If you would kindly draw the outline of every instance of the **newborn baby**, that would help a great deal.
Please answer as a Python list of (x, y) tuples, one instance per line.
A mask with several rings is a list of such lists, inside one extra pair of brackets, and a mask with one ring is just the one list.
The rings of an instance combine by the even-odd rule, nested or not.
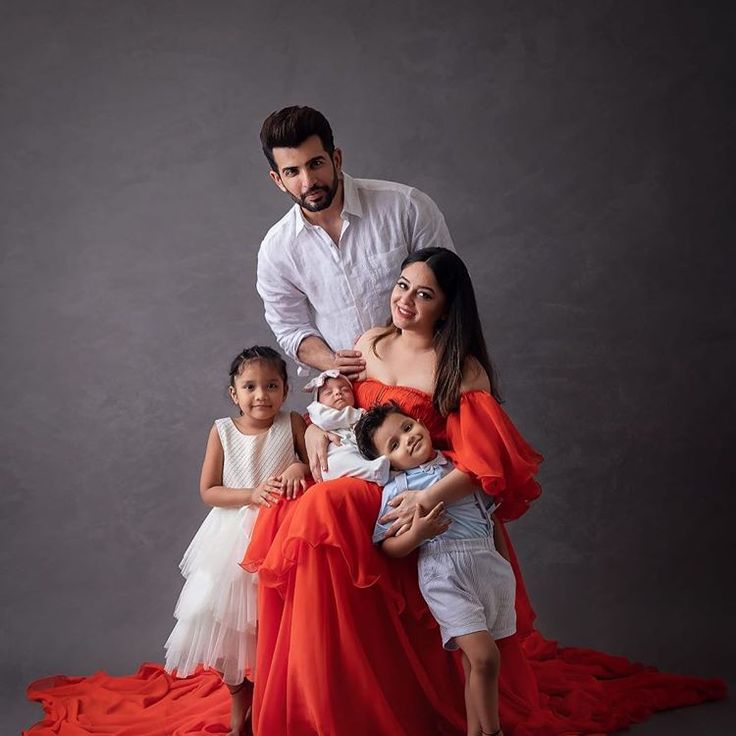
[(327, 458), (328, 469), (322, 471), (323, 480), (329, 480), (346, 476), (354, 477), (383, 485), (389, 481), (390, 464), (387, 458), (381, 457), (369, 461), (362, 456), (358, 449), (355, 437), (354, 426), (365, 412), (354, 406), (355, 400), (351, 382), (336, 369), (331, 369), (323, 372), (304, 386), (304, 391), (313, 391), (315, 400), (306, 408), (311, 422), (324, 430), (337, 435), (341, 439), (341, 444), (330, 443)]

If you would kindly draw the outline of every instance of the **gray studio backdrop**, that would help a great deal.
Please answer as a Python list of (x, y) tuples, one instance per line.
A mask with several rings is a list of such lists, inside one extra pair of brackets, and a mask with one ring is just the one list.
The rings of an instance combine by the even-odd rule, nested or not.
[[(317, 2), (17, 2), (2, 3), (1, 81), (3, 309), (2, 687), (28, 726), (41, 710), (21, 704), (23, 684), (52, 673), (131, 672), (143, 661), (160, 661), (180, 583), (177, 561), (206, 512), (197, 494), (199, 468), (210, 423), (231, 410), (224, 394), (230, 357), (248, 343), (273, 343), (254, 287), (257, 244), (290, 204), (270, 183), (257, 137), (264, 116), (285, 104), (313, 104), (331, 119), (349, 174), (412, 183), (435, 198), (472, 273), (489, 344), (498, 364), (508, 412), (545, 457), (542, 499), (512, 530), (542, 631), (564, 643), (596, 647), (683, 672), (731, 674), (734, 606), (731, 588), (734, 376), (732, 173), (725, 164), (732, 151), (733, 11), (702, 3)], [(292, 407), (304, 406), (295, 377)]]

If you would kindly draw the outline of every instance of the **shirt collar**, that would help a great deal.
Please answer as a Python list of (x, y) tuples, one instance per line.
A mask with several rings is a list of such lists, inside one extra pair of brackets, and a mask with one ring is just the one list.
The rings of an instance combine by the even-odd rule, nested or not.
[(426, 463), (421, 464), (419, 467), (422, 471), (429, 471), (433, 469), (438, 468), (447, 464), (447, 460), (441, 452), (437, 451), (434, 457), (429, 459)]
[(308, 224), (304, 217), (300, 206), (295, 202), (292, 209), (294, 216), (294, 225), (295, 229), (294, 234), (294, 238), (298, 237)]
[(362, 217), (363, 213), (361, 202), (354, 179), (343, 171), (343, 207), (341, 216), (349, 214)]

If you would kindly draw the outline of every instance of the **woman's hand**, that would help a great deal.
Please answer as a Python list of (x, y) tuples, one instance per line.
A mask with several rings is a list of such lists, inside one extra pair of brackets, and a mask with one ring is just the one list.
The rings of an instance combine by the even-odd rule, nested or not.
[(395, 509), (386, 513), (379, 519), (379, 523), (384, 524), (393, 522), (389, 528), (384, 538), (395, 536), (399, 536), (407, 531), (412, 527), (413, 519), (419, 505), (425, 498), (425, 491), (406, 491), (399, 494), (388, 503)]
[(327, 452), (330, 441), (337, 445), (341, 444), (340, 437), (332, 433), (326, 432), (316, 425), (313, 424), (306, 428), (305, 439), (306, 449), (309, 461), (309, 466), (311, 474), (315, 482), (320, 482), (323, 480), (322, 471), (327, 471), (328, 467), (327, 460)]
[(251, 503), (258, 506), (269, 508), (280, 501), (283, 493), (281, 483), (277, 478), (272, 476), (252, 490)]
[(281, 488), (286, 498), (290, 500), (296, 498), (300, 491), (306, 490), (307, 486), (307, 482), (306, 477), (309, 472), (309, 468), (306, 464), (299, 462), (294, 462), (280, 475)]

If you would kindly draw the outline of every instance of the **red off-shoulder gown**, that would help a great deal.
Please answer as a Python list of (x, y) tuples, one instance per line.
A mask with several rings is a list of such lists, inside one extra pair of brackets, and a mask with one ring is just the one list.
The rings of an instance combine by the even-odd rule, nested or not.
[[(462, 736), (465, 732), (462, 674), (457, 657), (442, 649), (439, 632), (418, 590), (415, 556), (399, 561), (386, 558), (370, 541), (380, 501), (380, 488), (363, 480), (341, 479), (314, 486), (299, 499), (260, 513), (243, 566), (259, 571), (261, 580), (254, 716), (256, 736), (405, 736), (423, 734)], [(665, 674), (615, 656), (580, 648), (561, 648), (533, 629), (534, 616), (513, 551), (512, 562), (517, 578), (517, 635), (501, 641), (500, 715), (506, 736), (609, 733), (645, 718), (654, 711), (721, 698), (726, 694), (723, 682)], [(132, 736), (226, 732), (228, 699), (213, 673), (203, 672), (178, 682), (154, 665), (145, 666), (133, 677), (115, 678), (99, 673), (91, 678), (53, 678), (30, 685), (29, 697), (43, 701), (48, 720), (27, 732), (33, 736), (119, 733)], [(407, 387), (389, 387), (370, 379), (355, 386), (358, 403), (365, 407), (392, 399), (428, 426), (436, 446), (448, 453), (459, 468), (475, 474), (486, 491), (502, 498), (500, 513), (505, 521), (519, 517), (541, 492), (534, 478), (541, 457), (525, 442), (498, 404), (484, 391), (464, 393), (459, 410), (445, 420), (434, 411), (429, 395)]]
[[(438, 629), (417, 589), (415, 557), (400, 561), (387, 558), (370, 542), (381, 494), (375, 485), (353, 479), (340, 479), (313, 487), (299, 502), (260, 516), (244, 565), (260, 572), (259, 645), (254, 709), (257, 734), (340, 735), (465, 734), (461, 670), (455, 657), (442, 650)], [(663, 674), (624, 659), (589, 650), (559, 647), (533, 629), (534, 616), (513, 551), (512, 562), (517, 578), (517, 635), (501, 642), (500, 716), (506, 735), (608, 733), (640, 720), (656, 710), (694, 703), (724, 695), (721, 682)], [(356, 386), (356, 398), (363, 408), (392, 399), (428, 426), (436, 447), (448, 452), (458, 467), (477, 476), (484, 489), (503, 500), (498, 514), (506, 521), (520, 517), (541, 492), (534, 478), (542, 458), (525, 442), (494, 398), (482, 391), (463, 393), (459, 410), (445, 420), (435, 412), (429, 395), (408, 387), (390, 387), (370, 379)]]

